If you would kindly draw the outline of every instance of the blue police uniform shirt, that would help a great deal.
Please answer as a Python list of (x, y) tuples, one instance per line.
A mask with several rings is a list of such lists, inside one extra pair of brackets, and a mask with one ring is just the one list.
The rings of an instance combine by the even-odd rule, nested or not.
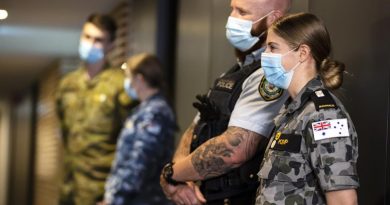
[(156, 94), (140, 104), (134, 111), (132, 115), (127, 118), (118, 140), (116, 155), (108, 178), (105, 187), (105, 200), (108, 204), (117, 205), (127, 204), (128, 205), (135, 204), (139, 205), (166, 204), (171, 204), (164, 195), (159, 184), (159, 178), (161, 169), (172, 157), (174, 145), (174, 133), (176, 126), (174, 115), (172, 110), (161, 94)]

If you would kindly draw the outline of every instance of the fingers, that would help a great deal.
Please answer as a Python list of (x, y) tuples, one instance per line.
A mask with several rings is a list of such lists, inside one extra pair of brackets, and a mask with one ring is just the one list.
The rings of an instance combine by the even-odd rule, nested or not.
[(197, 96), (196, 94), (196, 99), (200, 101), (201, 102), (205, 101), (203, 100), (204, 98), (204, 96), (199, 94)]
[(192, 182), (187, 182), (187, 183), (194, 191), (194, 193), (197, 199), (200, 203), (206, 203), (206, 199), (205, 198), (201, 192), (199, 187), (196, 183)]
[(194, 191), (196, 196), (199, 202), (200, 201), (202, 203), (206, 203), (206, 200), (200, 190), (199, 186), (195, 185), (194, 187)]
[(172, 202), (173, 200), (176, 204), (185, 205), (200, 205), (203, 203), (199, 201), (192, 187), (188, 185), (180, 185), (177, 187), (179, 187), (175, 194), (172, 197)]
[(173, 185), (168, 184), (162, 176), (160, 176), (160, 185), (163, 191), (163, 192), (168, 199), (171, 200), (172, 196), (173, 195), (174, 195), (177, 190), (177, 187), (175, 186), (171, 186)]

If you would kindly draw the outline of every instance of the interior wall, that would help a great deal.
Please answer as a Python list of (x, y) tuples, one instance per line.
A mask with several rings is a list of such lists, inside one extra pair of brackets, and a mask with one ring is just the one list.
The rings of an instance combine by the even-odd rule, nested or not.
[(128, 39), (129, 45), (129, 56), (141, 52), (148, 52), (156, 55), (156, 35), (158, 35), (157, 30), (157, 1), (153, 0), (146, 0), (140, 1), (134, 0), (130, 0), (130, 12), (129, 35)]
[(7, 201), (9, 172), (9, 161), (10, 133), (11, 118), (10, 111), (9, 102), (6, 100), (0, 99), (0, 168), (1, 166), (0, 173), (0, 205), (7, 205)]
[(212, 1), (208, 0), (186, 1), (184, 0), (179, 2), (178, 27), (176, 73), (176, 83), (175, 94), (176, 98), (175, 102), (178, 122), (181, 133), (185, 131), (194, 116), (195, 111), (191, 105), (194, 98), (195, 94), (205, 92), (207, 88), (209, 76), (210, 50), (210, 31), (211, 9)]
[(30, 90), (24, 97), (14, 101), (11, 107), (12, 125), (11, 123), (10, 147), (9, 151), (10, 155), (10, 164), (9, 185), (8, 183), (9, 191), (8, 204), (13, 204), (24, 205), (31, 204), (32, 175), (33, 156), (32, 154), (34, 143), (32, 132), (33, 114), (34, 110), (33, 103), (33, 94)]
[(62, 142), (60, 132), (58, 119), (55, 110), (55, 90), (58, 84), (60, 76), (60, 71), (59, 67), (65, 67), (55, 63), (46, 72), (42, 73), (38, 86), (37, 107), (36, 134), (35, 147), (36, 151), (34, 156), (35, 160), (34, 170), (34, 190), (33, 188), (34, 195), (33, 204), (38, 205), (48, 205), (57, 204), (59, 197), (61, 180), (62, 160)]
[(359, 136), (359, 148), (358, 173), (360, 178), (359, 199), (359, 204), (390, 204), (388, 196), (389, 190), (386, 190), (386, 178), (389, 182), (390, 173), (388, 169), (389, 165), (388, 129), (389, 111), (389, 67), (390, 23), (390, 5), (388, 0), (381, 0), (361, 1), (357, 4), (354, 0), (339, 1), (335, 0), (310, 1), (309, 10), (320, 17), (325, 22), (331, 35), (333, 50), (333, 57), (345, 63), (348, 73), (345, 77), (343, 86), (340, 95), (354, 122)]

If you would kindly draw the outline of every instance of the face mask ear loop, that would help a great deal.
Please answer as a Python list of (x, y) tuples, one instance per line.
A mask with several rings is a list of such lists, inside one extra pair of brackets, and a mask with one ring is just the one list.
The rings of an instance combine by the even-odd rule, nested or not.
[(294, 72), (295, 70), (302, 62), (299, 61), (289, 72)]
[(295, 51), (301, 46), (296, 46), (298, 47), (294, 48), (283, 54), (281, 55), (284, 56), (288, 54), (293, 51)]
[[(257, 23), (258, 22), (262, 20), (266, 17), (273, 13), (275, 11), (273, 10), (271, 11), (267, 14), (259, 19), (253, 22), (252, 25)], [(266, 32), (266, 30), (264, 31), (258, 36), (256, 37), (261, 38)]]
[[(299, 61), (296, 65), (292, 66), (294, 67), (292, 68), (288, 71), (286, 71), (286, 70), (282, 65), (282, 67), (286, 73), (292, 72), (296, 71), (295, 70), (302, 62)], [(296, 48), (292, 49), (286, 53), (281, 56), (282, 57), (288, 54), (293, 51), (296, 51), (299, 47), (298, 45)]]
[(274, 12), (274, 10), (271, 11), (264, 16), (257, 20), (252, 23), (252, 25), (262, 20)]
[(266, 32), (267, 31), (263, 31), (259, 36), (256, 37), (261, 38)]

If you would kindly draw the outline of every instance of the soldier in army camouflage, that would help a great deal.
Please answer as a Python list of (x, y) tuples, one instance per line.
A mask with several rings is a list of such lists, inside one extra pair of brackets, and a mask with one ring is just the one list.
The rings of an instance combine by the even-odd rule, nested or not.
[(107, 15), (93, 14), (87, 20), (82, 31), (79, 50), (82, 64), (78, 69), (66, 75), (60, 82), (56, 95), (58, 116), (61, 122), (64, 148), (63, 161), (64, 159), (63, 182), (61, 189), (60, 204), (67, 205), (94, 205), (103, 198), (105, 180), (110, 170), (115, 151), (117, 136), (124, 120), (131, 106), (131, 100), (126, 94), (123, 87), (124, 75), (122, 69), (110, 67), (105, 57), (113, 46), (116, 28), (115, 22)]
[(291, 97), (275, 121), (277, 126), (271, 137), (259, 174), (260, 184), (257, 194), (256, 205), (272, 205), (341, 204), (357, 204), (357, 198), (356, 189), (359, 185), (356, 167), (358, 155), (358, 143), (357, 134), (351, 119), (343, 105), (330, 91), (340, 87), (343, 79), (344, 64), (330, 59), (331, 46), (330, 38), (325, 26), (316, 16), (306, 13), (301, 13), (285, 17), (277, 21), (268, 29), (267, 44), (267, 49), (262, 55), (262, 65), (267, 79), (270, 83), (283, 89), (287, 89)]
[(163, 94), (165, 83), (162, 70), (159, 62), (156, 57), (146, 53), (133, 56), (127, 62), (127, 70), (129, 74), (125, 82), (125, 89), (129, 95), (133, 98), (139, 99), (141, 103), (127, 119), (119, 137), (117, 149), (113, 165), (105, 187), (105, 194), (104, 201), (100, 204), (115, 205), (166, 205), (171, 204), (164, 195), (159, 184), (159, 180), (160, 172), (164, 164), (168, 162), (172, 156), (174, 145), (174, 132), (176, 128), (176, 124), (173, 112)]

